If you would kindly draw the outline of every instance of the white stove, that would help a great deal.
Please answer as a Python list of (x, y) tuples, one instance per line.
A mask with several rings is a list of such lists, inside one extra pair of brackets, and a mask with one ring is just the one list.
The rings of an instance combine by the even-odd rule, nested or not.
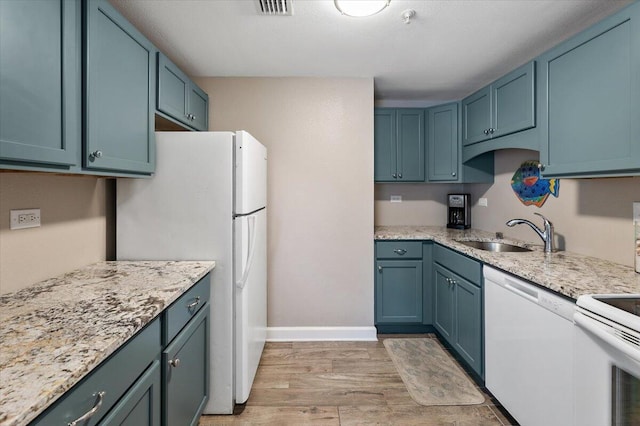
[(576, 385), (574, 399), (575, 425), (609, 426), (640, 425), (640, 294), (628, 295), (594, 295), (580, 296), (577, 301), (577, 307), (574, 315), (575, 329), (575, 350), (574, 375)]

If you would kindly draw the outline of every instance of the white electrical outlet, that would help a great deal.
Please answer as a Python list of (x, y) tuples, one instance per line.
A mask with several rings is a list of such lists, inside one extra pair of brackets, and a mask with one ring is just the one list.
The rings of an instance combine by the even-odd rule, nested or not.
[(41, 226), (40, 209), (25, 209), (23, 210), (11, 210), (10, 215), (10, 230), (37, 227)]
[(482, 206), (487, 207), (488, 205), (488, 199), (486, 198), (479, 198), (478, 203), (479, 206)]
[(390, 198), (390, 202), (393, 203), (401, 203), (402, 201), (402, 196), (400, 195), (391, 195)]

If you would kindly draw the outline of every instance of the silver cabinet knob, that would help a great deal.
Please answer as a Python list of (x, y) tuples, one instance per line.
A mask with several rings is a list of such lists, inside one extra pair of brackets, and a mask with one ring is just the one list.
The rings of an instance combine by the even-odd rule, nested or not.
[(392, 176), (394, 179), (398, 177), (397, 176), (394, 172), (394, 174), (392, 174)]
[(101, 150), (97, 150), (91, 153), (90, 152), (90, 157), (95, 159), (96, 158), (101, 158), (103, 156), (103, 152)]
[(452, 172), (451, 174), (454, 178), (457, 174), (456, 172)]
[(495, 130), (496, 129), (490, 128), (489, 131), (489, 133), (493, 134)]
[(193, 122), (196, 118), (196, 116), (192, 114), (191, 119)]
[(382, 266), (378, 266), (378, 272), (380, 272), (381, 273), (383, 269), (383, 267)]
[(489, 130), (487, 129), (486, 129), (482, 132), (486, 135), (490, 134), (489, 133)]
[(402, 173), (398, 174), (398, 178), (402, 178), (402, 174), (400, 174)]
[(169, 360), (169, 363), (172, 367), (177, 368), (180, 364), (180, 360), (179, 358), (176, 358)]

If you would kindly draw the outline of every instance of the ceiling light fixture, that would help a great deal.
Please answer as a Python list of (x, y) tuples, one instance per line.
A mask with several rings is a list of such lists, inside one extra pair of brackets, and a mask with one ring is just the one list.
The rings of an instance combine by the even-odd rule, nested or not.
[(387, 7), (391, 0), (334, 0), (335, 7), (344, 15), (355, 17), (365, 17), (375, 15)]

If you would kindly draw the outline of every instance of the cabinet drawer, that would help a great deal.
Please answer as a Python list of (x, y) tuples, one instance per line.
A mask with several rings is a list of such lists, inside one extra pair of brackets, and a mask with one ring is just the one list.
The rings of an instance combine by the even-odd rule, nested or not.
[(208, 274), (186, 292), (167, 309), (165, 315), (165, 319), (163, 331), (163, 344), (165, 345), (172, 341), (179, 332), (196, 313), (209, 301), (210, 293), (210, 274)]
[(452, 250), (446, 248), (436, 243), (434, 251), (434, 261), (463, 277), (475, 284), (481, 287), (482, 279), (482, 264)]
[(65, 425), (79, 418), (92, 409), (98, 402), (98, 392), (104, 392), (101, 406), (88, 421), (80, 423), (84, 426), (95, 425), (113, 407), (140, 375), (159, 355), (161, 351), (160, 321), (158, 317), (103, 363), (71, 390), (66, 393), (63, 397), (42, 415), (31, 424), (34, 425)]
[(376, 244), (376, 255), (377, 259), (422, 259), (422, 241), (378, 241)]

